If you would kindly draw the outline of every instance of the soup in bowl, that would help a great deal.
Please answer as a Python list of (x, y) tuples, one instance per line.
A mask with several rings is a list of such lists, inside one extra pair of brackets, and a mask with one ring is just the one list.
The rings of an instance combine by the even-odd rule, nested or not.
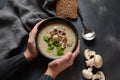
[(75, 49), (78, 41), (78, 35), (77, 31), (75, 27), (72, 23), (65, 19), (59, 18), (50, 18), (44, 21), (39, 25), (38, 30), (36, 37), (36, 42), (37, 50), (46, 57), (50, 59), (55, 59), (63, 57), (65, 54), (71, 51), (72, 53)]

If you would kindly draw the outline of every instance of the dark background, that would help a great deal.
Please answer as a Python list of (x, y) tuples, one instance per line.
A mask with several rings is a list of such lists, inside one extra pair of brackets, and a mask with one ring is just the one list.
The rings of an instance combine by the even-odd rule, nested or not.
[[(96, 33), (96, 37), (94, 41), (89, 43), (83, 40), (81, 34), (83, 29), (81, 23), (79, 19), (75, 22), (73, 22), (79, 31), (79, 37), (81, 41), (81, 52), (76, 59), (73, 65), (74, 66), (72, 66), (60, 74), (56, 79), (57, 80), (86, 80), (82, 77), (81, 70), (85, 68), (86, 68), (84, 61), (85, 61), (83, 53), (86, 48), (88, 48), (92, 50), (94, 50), (103, 57), (103, 59), (104, 63), (102, 68), (99, 70), (102, 70), (104, 72), (106, 79), (107, 80), (119, 80), (120, 78), (120, 61), (119, 63), (120, 59), (120, 0), (79, 0), (79, 6), (81, 10), (82, 15), (84, 19), (84, 22), (88, 27), (93, 29)], [(39, 58), (33, 61), (34, 62), (29, 63), (25, 66), (13, 76), (12, 77), (10, 80), (38, 80), (38, 79), (42, 73), (46, 70), (47, 64), (48, 61), (42, 62), (44, 61), (39, 61), (40, 59)], [(1, 9), (6, 5), (8, 0), (0, 0), (0, 9)], [(42, 59), (40, 60), (45, 60), (46, 59)]]

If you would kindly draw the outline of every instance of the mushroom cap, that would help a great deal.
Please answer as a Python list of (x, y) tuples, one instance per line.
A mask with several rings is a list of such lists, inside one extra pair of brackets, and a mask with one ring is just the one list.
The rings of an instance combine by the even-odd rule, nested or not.
[(105, 76), (103, 72), (102, 71), (98, 71), (94, 76), (93, 74), (92, 80), (97, 80), (95, 79), (101, 80), (105, 80)]
[(93, 75), (94, 74), (90, 71), (86, 69), (83, 69), (82, 72), (84, 78), (88, 79), (92, 79)]
[(101, 56), (97, 54), (97, 55), (94, 56), (94, 66), (97, 68), (101, 68), (103, 64), (103, 61)]
[(88, 60), (93, 56), (97, 53), (94, 51), (89, 50), (91, 49), (85, 49), (84, 54), (85, 58)]

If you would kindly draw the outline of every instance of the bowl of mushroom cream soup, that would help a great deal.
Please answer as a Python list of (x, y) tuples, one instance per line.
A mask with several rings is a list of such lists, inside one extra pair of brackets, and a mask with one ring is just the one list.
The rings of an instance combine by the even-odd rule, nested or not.
[(78, 41), (78, 35), (77, 31), (75, 27), (72, 23), (67, 20), (62, 18), (54, 17), (55, 18), (50, 18), (44, 21), (39, 25), (38, 30), (36, 37), (36, 44), (38, 52), (39, 52), (46, 57), (50, 59), (57, 59), (62, 57), (67, 53), (71, 51), (72, 53), (75, 49)]

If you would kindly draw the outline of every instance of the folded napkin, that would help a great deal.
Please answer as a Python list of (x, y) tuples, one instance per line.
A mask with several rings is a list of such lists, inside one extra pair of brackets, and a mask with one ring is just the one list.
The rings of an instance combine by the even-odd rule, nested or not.
[(56, 4), (57, 0), (38, 0), (38, 3), (42, 5), (39, 5), (43, 11), (45, 11), (48, 15), (52, 16), (56, 16), (55, 12), (56, 6)]
[[(9, 0), (6, 6), (1, 10), (0, 11), (0, 60), (3, 59), (4, 59), (8, 57), (13, 54), (19, 54), (15, 52), (14, 53), (14, 49), (16, 52), (16, 49), (21, 50), (19, 49), (18, 49), (24, 42), (25, 44), (27, 40), (25, 36), (28, 35), (28, 34), (34, 26), (38, 21), (44, 18), (52, 17), (55, 16), (55, 4), (56, 0)], [(12, 50), (12, 54), (11, 52)], [(9, 56), (8, 54), (9, 52)]]
[[(6, 76), (15, 68), (18, 68), (15, 66), (21, 66), (22, 62), (19, 62), (19, 58), (21, 57), (19, 54), (23, 54), (24, 51), (26, 47), (28, 36), (29, 33), (36, 23), (42, 19), (51, 17), (55, 16), (55, 8), (54, 10), (55, 5), (55, 1), (49, 0), (9, 0), (6, 6), (1, 10), (0, 11), (0, 70), (5, 73), (6, 71)], [(0, 71), (0, 80), (1, 80), (6, 77), (4, 75), (3, 77), (1, 71)], [(9, 63), (10, 67), (6, 69), (6, 65), (7, 67)], [(25, 60), (20, 60), (23, 61)], [(20, 58), (22, 59), (24, 58)]]

